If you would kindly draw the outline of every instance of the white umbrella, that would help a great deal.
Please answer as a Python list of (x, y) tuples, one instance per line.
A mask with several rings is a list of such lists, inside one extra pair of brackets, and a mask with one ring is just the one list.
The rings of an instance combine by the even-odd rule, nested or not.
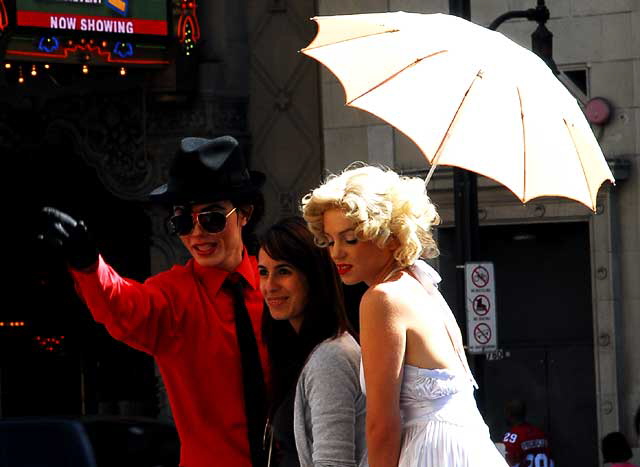
[(575, 99), (538, 56), (500, 34), (449, 14), (385, 13), (315, 17), (319, 30), (315, 38), (302, 52), (322, 63), (334, 73), (344, 87), (347, 105), (365, 110), (388, 122), (416, 143), (432, 167), (427, 182), (436, 165), (456, 166), (484, 175), (504, 185), (524, 202), (543, 196), (560, 196), (576, 200), (595, 210), (597, 191), (604, 181), (614, 179), (591, 129)]

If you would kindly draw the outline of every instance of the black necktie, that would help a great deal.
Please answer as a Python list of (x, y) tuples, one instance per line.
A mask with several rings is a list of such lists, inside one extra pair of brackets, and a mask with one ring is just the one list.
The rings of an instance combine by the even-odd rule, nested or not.
[(243, 278), (237, 274), (231, 274), (225, 281), (224, 286), (231, 292), (233, 299), (236, 331), (241, 357), (244, 397), (250, 451), (253, 467), (260, 467), (266, 464), (262, 446), (262, 432), (266, 417), (266, 399), (264, 379), (257, 343), (249, 314), (245, 304), (243, 292)]

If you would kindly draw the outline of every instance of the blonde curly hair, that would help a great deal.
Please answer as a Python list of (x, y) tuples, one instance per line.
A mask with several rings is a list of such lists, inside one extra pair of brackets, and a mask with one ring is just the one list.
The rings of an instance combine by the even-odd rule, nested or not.
[(432, 231), (432, 226), (440, 224), (440, 218), (433, 204), (427, 195), (424, 181), (420, 178), (400, 176), (391, 169), (360, 164), (348, 166), (340, 175), (332, 175), (321, 185), (303, 197), (302, 202), (303, 216), (318, 245), (325, 248), (328, 244), (323, 225), (323, 215), (326, 210), (337, 208), (343, 210), (346, 217), (354, 223), (356, 237), (365, 241), (372, 240), (380, 247), (384, 247), (391, 238), (395, 238), (400, 246), (394, 251), (394, 257), (401, 267), (405, 267), (414, 263), (419, 257), (428, 258), (436, 257), (439, 253)]

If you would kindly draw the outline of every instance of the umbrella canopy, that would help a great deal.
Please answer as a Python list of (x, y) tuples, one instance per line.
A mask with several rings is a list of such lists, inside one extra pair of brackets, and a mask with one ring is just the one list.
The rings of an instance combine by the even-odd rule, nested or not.
[(576, 200), (595, 210), (597, 192), (604, 181), (614, 179), (591, 129), (575, 99), (538, 56), (500, 34), (450, 14), (385, 13), (315, 17), (319, 29), (315, 38), (302, 52), (327, 66), (344, 86), (347, 105), (367, 111), (386, 121), (414, 141), (434, 169), (437, 164), (461, 167), (493, 179), (507, 187), (523, 202), (542, 196), (560, 196)]

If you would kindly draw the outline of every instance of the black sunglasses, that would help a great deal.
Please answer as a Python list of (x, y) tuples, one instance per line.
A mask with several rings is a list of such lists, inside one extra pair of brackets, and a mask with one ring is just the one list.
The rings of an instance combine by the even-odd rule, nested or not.
[(226, 214), (218, 211), (209, 211), (196, 213), (186, 212), (173, 216), (168, 220), (169, 228), (172, 233), (180, 236), (190, 234), (198, 223), (203, 229), (209, 233), (219, 233), (225, 229), (227, 219), (236, 209), (235, 207)]

